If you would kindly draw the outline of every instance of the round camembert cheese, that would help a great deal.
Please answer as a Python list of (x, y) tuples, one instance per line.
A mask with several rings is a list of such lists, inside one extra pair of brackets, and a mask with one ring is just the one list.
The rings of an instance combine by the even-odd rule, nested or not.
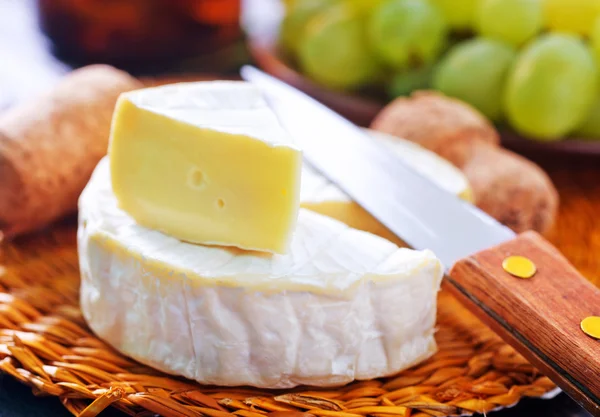
[[(96, 334), (121, 352), (147, 365), (206, 384), (229, 386), (247, 385), (268, 388), (289, 388), (297, 385), (332, 386), (394, 374), (412, 366), (431, 356), (436, 350), (434, 336), (437, 296), (443, 272), (442, 265), (431, 252), (406, 249), (375, 235), (354, 229), (338, 221), (305, 208), (300, 210), (297, 227), (288, 255), (271, 255), (223, 247), (189, 244), (141, 226), (119, 208), (112, 190), (108, 162), (105, 158), (99, 165), (81, 197), (78, 236), (81, 275), (81, 306), (85, 319)], [(306, 165), (302, 175), (302, 198), (306, 207), (318, 210), (321, 203), (355, 204)]]

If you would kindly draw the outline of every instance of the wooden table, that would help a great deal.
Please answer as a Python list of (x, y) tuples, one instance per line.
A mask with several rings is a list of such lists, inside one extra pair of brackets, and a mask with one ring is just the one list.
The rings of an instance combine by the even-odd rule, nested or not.
[(538, 161), (549, 173), (553, 181), (559, 190), (561, 201), (558, 219), (556, 225), (548, 237), (586, 277), (600, 287), (600, 159), (573, 160), (560, 163), (556, 160), (549, 159)]

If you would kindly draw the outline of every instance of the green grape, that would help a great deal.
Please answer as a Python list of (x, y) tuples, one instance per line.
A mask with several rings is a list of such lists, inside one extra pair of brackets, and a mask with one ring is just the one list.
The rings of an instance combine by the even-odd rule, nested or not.
[(372, 56), (366, 37), (364, 20), (349, 8), (340, 4), (313, 18), (307, 27), (298, 51), (299, 62), (302, 70), (314, 80), (326, 86), (337, 89), (349, 89), (359, 87), (368, 83), (380, 74), (377, 60)]
[(583, 35), (589, 34), (596, 19), (600, 14), (600, 0), (544, 0), (544, 17), (547, 27), (553, 31), (562, 32), (568, 32)]
[(577, 127), (573, 133), (574, 136), (579, 137), (586, 139), (596, 140), (600, 141), (600, 96), (596, 98), (596, 99), (586, 119)]
[(597, 65), (600, 65), (600, 17), (598, 17), (595, 22), (593, 26), (592, 30), (590, 34), (590, 43), (596, 59)]
[(288, 3), (286, 14), (281, 24), (280, 31), (280, 43), (285, 50), (292, 54), (296, 54), (306, 27), (311, 18), (328, 9), (331, 5), (335, 4), (338, 0), (303, 0)]
[(523, 135), (542, 140), (556, 140), (569, 133), (581, 123), (590, 110), (597, 91), (596, 65), (590, 51), (582, 41), (575, 36), (564, 34), (547, 34), (530, 43), (519, 56), (509, 75), (504, 96), (505, 111), (512, 126)]
[(542, 0), (482, 0), (477, 13), (476, 20), (476, 24), (479, 34), (488, 37), (496, 39), (518, 46), (535, 36), (542, 29), (543, 21)]
[(426, 66), (424, 67), (416, 68), (404, 71), (394, 75), (388, 87), (388, 92), (391, 97), (405, 96), (417, 90), (427, 89), (431, 87), (431, 82), (433, 70), (431, 66)]
[(368, 22), (369, 37), (374, 49), (385, 62), (397, 69), (403, 69), (415, 64), (429, 63), (437, 58), (447, 39), (447, 29), (442, 16), (439, 11), (425, 0), (390, 0), (374, 10)]
[(502, 115), (502, 96), (509, 70), (517, 55), (515, 49), (509, 45), (499, 41), (483, 38), (475, 38), (458, 44), (445, 55), (440, 62), (434, 74), (433, 87), (449, 96), (455, 97), (472, 105), (492, 120), (499, 120)]
[(354, 10), (361, 14), (368, 14), (386, 0), (342, 0)]
[(296, 4), (298, 2), (295, 0), (282, 0), (282, 3), (285, 9), (288, 10)]
[(475, 18), (475, 13), (481, 0), (430, 0), (431, 3), (438, 7), (438, 8), (442, 13), (446, 21), (451, 28), (461, 30), (467, 30), (472, 28)]

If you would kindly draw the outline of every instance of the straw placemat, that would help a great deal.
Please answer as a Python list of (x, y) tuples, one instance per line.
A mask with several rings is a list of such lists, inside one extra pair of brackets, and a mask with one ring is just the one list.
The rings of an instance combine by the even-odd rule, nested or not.
[(63, 225), (43, 234), (3, 246), (0, 271), (0, 369), (33, 388), (35, 394), (57, 396), (72, 414), (88, 417), (94, 416), (111, 405), (130, 415), (147, 416), (158, 414), (166, 416), (259, 417), (271, 414), (275, 417), (334, 417), (445, 416), (485, 412), (514, 404), (524, 397), (541, 397), (556, 387), (542, 375), (445, 292), (440, 292), (437, 337), (440, 352), (422, 364), (391, 378), (353, 383), (338, 389), (320, 389), (304, 388), (282, 391), (204, 387), (192, 382), (164, 375), (120, 355), (95, 337), (86, 326), (78, 306), (79, 278), (74, 225)]

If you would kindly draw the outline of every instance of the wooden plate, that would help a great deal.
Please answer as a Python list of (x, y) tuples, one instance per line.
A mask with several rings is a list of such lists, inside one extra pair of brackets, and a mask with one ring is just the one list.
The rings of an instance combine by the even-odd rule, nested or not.
[[(268, 73), (307, 93), (347, 118), (362, 126), (368, 126), (380, 110), (385, 106), (386, 102), (350, 93), (337, 91), (326, 88), (312, 81), (299, 72), (281, 58), (276, 44), (277, 32), (273, 31), (261, 31), (260, 35), (249, 33), (249, 43), (250, 51), (254, 59), (261, 68)], [(544, 142), (526, 139), (509, 129), (501, 129), (502, 145), (524, 155), (535, 156), (543, 155), (552, 156), (568, 155), (573, 156), (589, 156), (600, 157), (600, 137), (597, 141), (577, 139), (573, 138), (556, 142)]]
[(506, 130), (500, 129), (503, 146), (511, 149), (519, 153), (527, 155), (533, 155), (542, 153), (548, 155), (561, 156), (559, 155), (574, 156), (600, 157), (600, 137), (597, 141), (573, 138), (566, 139), (561, 141), (549, 142), (543, 142), (527, 139), (510, 130)]

